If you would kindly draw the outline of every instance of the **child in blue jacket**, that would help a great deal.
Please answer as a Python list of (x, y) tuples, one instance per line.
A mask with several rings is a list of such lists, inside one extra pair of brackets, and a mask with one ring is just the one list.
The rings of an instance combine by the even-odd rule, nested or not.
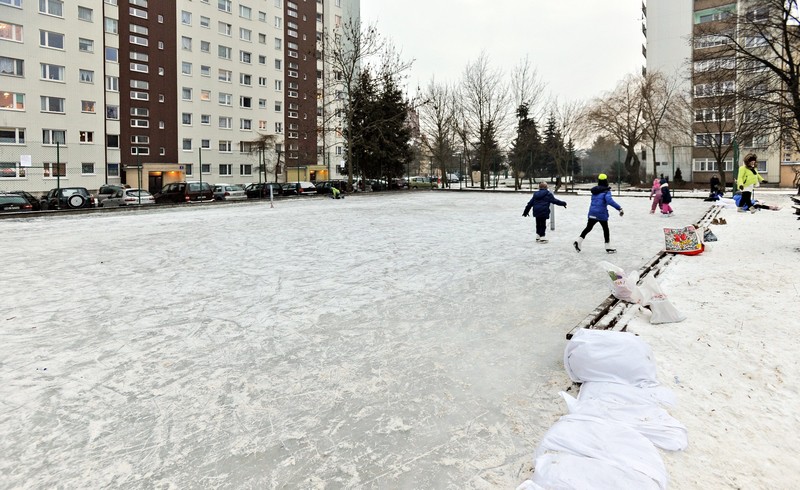
[(545, 237), (546, 229), (546, 223), (550, 216), (550, 203), (561, 206), (566, 208), (567, 204), (565, 202), (558, 199), (548, 190), (548, 186), (546, 182), (539, 182), (539, 190), (535, 192), (525, 208), (523, 213), (523, 217), (527, 217), (532, 208), (536, 224), (536, 243), (548, 243)]
[(598, 184), (590, 190), (592, 195), (588, 216), (588, 221), (586, 226), (578, 238), (573, 244), (576, 251), (580, 252), (582, 243), (587, 234), (592, 230), (596, 223), (600, 223), (603, 230), (605, 245), (605, 250), (609, 253), (614, 253), (617, 251), (611, 246), (610, 239), (610, 233), (608, 225), (608, 220), (609, 216), (607, 206), (611, 206), (618, 210), (620, 217), (624, 215), (622, 207), (613, 200), (606, 173), (598, 175)]

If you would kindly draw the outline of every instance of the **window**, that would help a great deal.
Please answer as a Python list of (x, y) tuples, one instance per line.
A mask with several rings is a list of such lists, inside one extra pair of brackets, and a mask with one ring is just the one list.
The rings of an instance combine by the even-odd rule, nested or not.
[(107, 169), (107, 173), (109, 177), (119, 177), (119, 173), (120, 165), (119, 163), (108, 163), (106, 167)]
[(79, 134), (79, 139), (81, 143), (93, 143), (94, 141), (94, 132), (90, 131), (80, 131)]
[(131, 149), (131, 155), (149, 155), (149, 147), (140, 147), (132, 146)]
[(694, 44), (696, 49), (700, 49), (725, 45), (729, 43), (729, 37), (725, 35), (705, 35), (696, 37)]
[(110, 134), (106, 136), (106, 146), (107, 148), (118, 149), (120, 146), (120, 142), (119, 135)]
[(732, 133), (728, 132), (720, 133), (697, 133), (695, 136), (695, 145), (702, 147), (713, 147), (726, 146), (732, 144)]
[(733, 108), (729, 107), (723, 108), (716, 107), (714, 108), (695, 109), (695, 122), (709, 122), (724, 121), (733, 119)]
[(218, 0), (218, 10), (229, 13), (233, 12), (232, 11), (232, 1), (230, 0)]
[(130, 139), (131, 139), (131, 143), (135, 145), (146, 145), (150, 143), (150, 140), (149, 136), (143, 135), (132, 135)]
[(258, 102), (258, 108), (261, 109), (265, 109), (267, 106), (267, 99), (259, 99)]
[[(258, 35), (258, 43), (266, 45), (267, 41), (267, 37), (266, 34), (260, 33)], [(260, 63), (263, 57), (265, 63), (266, 57), (260, 56), (259, 55), (259, 59)]]
[(79, 69), (79, 78), (80, 82), (85, 83), (94, 83), (94, 72), (90, 70)]
[(276, 112), (281, 112), (282, 110), (282, 102), (280, 101), (275, 101), (274, 106), (275, 113)]
[(134, 107), (130, 108), (130, 115), (132, 116), (143, 117), (149, 117), (149, 109), (142, 107)]
[(201, 41), (200, 46), (200, 48), (201, 52), (208, 53), (210, 53), (210, 42), (206, 41)]
[(275, 125), (275, 133), (279, 134), (283, 133), (283, 123), (281, 122), (276, 122)]
[(113, 34), (118, 34), (118, 20), (113, 18), (105, 17), (104, 20), (104, 29), (106, 33)]
[(63, 98), (48, 96), (40, 96), (41, 104), (41, 112), (65, 113), (65, 99)]
[(182, 62), (181, 65), (181, 72), (182, 74), (190, 76), (192, 73), (192, 64), (189, 62)]
[[(129, 42), (134, 45), (144, 46), (148, 46), (149, 42), (147, 38), (140, 36), (134, 35), (130, 35), (129, 38)], [(191, 49), (191, 39), (189, 39), (190, 43), (189, 49)]]
[(282, 49), (282, 39), (280, 38), (275, 38), (274, 41), (274, 46), (276, 50), (278, 50)]
[(41, 77), (43, 80), (56, 81), (64, 81), (65, 77), (65, 67), (63, 66), (44, 63), (41, 63)]
[(201, 139), (201, 148), (204, 149), (210, 149), (210, 140), (208, 139)]
[[(718, 171), (718, 167), (717, 162), (713, 159), (705, 158), (707, 159), (693, 159), (693, 171), (698, 172), (714, 172)], [(724, 167), (724, 171), (733, 171), (733, 160), (723, 160)]]
[(181, 39), (181, 48), (182, 50), (191, 51), (192, 49), (192, 38), (186, 36), (182, 36)]
[(274, 61), (276, 71), (277, 70), (282, 70), (282, 60), (280, 59), (275, 59)]
[(25, 128), (0, 128), (0, 144), (25, 144)]
[(39, 11), (42, 13), (59, 17), (63, 17), (63, 1), (59, 0), (39, 0)]
[(89, 39), (79, 38), (79, 51), (84, 52), (90, 53), (94, 51), (94, 41)]
[(182, 141), (182, 148), (184, 151), (188, 151), (192, 150), (192, 139), (190, 138), (183, 138)]
[(149, 126), (149, 121), (145, 119), (131, 119), (130, 122), (131, 127), (138, 128), (148, 128)]
[(249, 7), (242, 5), (240, 5), (239, 9), (239, 13), (240, 17), (250, 20), (252, 17), (252, 9)]
[(22, 0), (0, 0), (0, 4), (9, 5), (9, 6), (21, 8), (22, 6)]
[(231, 129), (232, 127), (232, 118), (230, 117), (220, 116), (219, 119), (219, 128), (222, 129)]
[(23, 31), (21, 25), (12, 24), (4, 22), (0, 22), (0, 39), (2, 39), (19, 42), (23, 42)]
[(240, 164), (240, 175), (245, 176), (250, 176), (252, 173), (252, 165), (250, 164)]
[(119, 118), (119, 106), (117, 105), (107, 105), (106, 108), (106, 118), (112, 120), (118, 120)]
[(24, 76), (24, 60), (1, 56), (0, 57), (0, 75), (7, 76), (11, 76), (20, 77)]
[(110, 47), (106, 47), (105, 50), (105, 60), (111, 62), (118, 62), (118, 49), (116, 48)]
[(133, 100), (140, 100), (145, 101), (149, 100), (149, 94), (146, 92), (131, 90), (130, 93), (130, 98)]
[(240, 40), (248, 42), (251, 42), (252, 35), (252, 31), (248, 29), (244, 28), (240, 28)]
[(192, 88), (187, 87), (183, 87), (181, 92), (181, 96), (182, 100), (189, 101), (193, 100), (192, 99)]
[(8, 92), (0, 92), (0, 109), (9, 110), (25, 110), (25, 98), (24, 94), (20, 93)]
[(246, 86), (251, 86), (252, 84), (252, 77), (250, 74), (240, 73), (240, 84)]
[(232, 71), (223, 69), (219, 69), (218, 74), (218, 80), (222, 82), (225, 82), (230, 83), (232, 80)]
[(118, 92), (119, 90), (119, 78), (115, 76), (106, 76), (105, 81), (106, 79), (106, 90), (110, 91), (111, 92)]
[(59, 144), (63, 145), (66, 141), (66, 130), (43, 129), (42, 134), (42, 143), (45, 145), (54, 145)]
[(64, 49), (64, 34), (54, 32), (50, 31), (40, 30), (40, 46), (45, 47), (56, 49)]
[(92, 20), (93, 14), (93, 10), (89, 8), (81, 6), (78, 6), (78, 18), (81, 20), (91, 22)]
[(246, 96), (240, 96), (240, 107), (243, 108), (252, 108), (252, 97)]
[(282, 80), (275, 80), (275, 90), (278, 91), (282, 91)]
[(232, 25), (228, 23), (223, 22), (219, 22), (218, 25), (218, 32), (223, 35), (230, 37), (232, 32)]
[(232, 175), (232, 165), (230, 164), (220, 164), (219, 167), (219, 175), (222, 176), (228, 176)]
[(95, 113), (96, 103), (95, 101), (83, 100), (81, 102), (81, 112), (88, 113)]
[(192, 21), (192, 13), (184, 10), (185, 11), (181, 11), (181, 23), (185, 25), (191, 25)]
[(268, 82), (268, 81), (267, 77), (258, 77), (258, 85), (261, 87), (266, 87)]
[(211, 95), (211, 91), (206, 89), (202, 89), (204, 90), (201, 90), (200, 99), (202, 101), (210, 101)]
[(242, 51), (240, 51), (240, 62), (250, 64), (251, 62), (251, 58), (252, 56), (250, 52)]
[(210, 28), (210, 19), (209, 17), (201, 16), (200, 19), (200, 26), (204, 28)]
[(228, 140), (220, 140), (218, 144), (218, 148), (220, 152), (223, 152), (228, 153), (232, 152), (232, 142)]
[(240, 119), (240, 130), (244, 130), (248, 131), (252, 130), (252, 120), (250, 119)]
[(201, 65), (201, 69), (200, 72), (201, 76), (207, 77), (211, 77), (210, 76), (211, 67), (207, 65)]
[(147, 11), (133, 7), (129, 7), (129, 14), (134, 17), (142, 18), (143, 19), (147, 19), (148, 15)]
[(182, 112), (182, 124), (185, 125), (192, 125), (192, 113), (188, 113), (184, 112), (183, 114)]
[(201, 173), (204, 174), (210, 174), (211, 170), (211, 165), (209, 164), (201, 164)]
[(219, 47), (218, 45), (218, 54), (219, 58), (231, 60), (232, 49), (229, 47), (224, 46), (220, 45)]
[(43, 177), (66, 177), (66, 163), (43, 162)]
[(201, 114), (201, 124), (204, 125), (210, 125), (210, 115), (208, 114)]
[(220, 93), (218, 99), (220, 105), (229, 106), (233, 105), (232, 104), (232, 94), (224, 93)]

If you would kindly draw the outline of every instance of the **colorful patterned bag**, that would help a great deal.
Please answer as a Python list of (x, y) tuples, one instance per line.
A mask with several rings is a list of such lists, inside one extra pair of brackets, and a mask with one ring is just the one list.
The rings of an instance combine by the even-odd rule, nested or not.
[(665, 252), (687, 255), (696, 255), (702, 253), (704, 249), (701, 238), (698, 235), (697, 231), (693, 225), (682, 228), (664, 228), (665, 248)]

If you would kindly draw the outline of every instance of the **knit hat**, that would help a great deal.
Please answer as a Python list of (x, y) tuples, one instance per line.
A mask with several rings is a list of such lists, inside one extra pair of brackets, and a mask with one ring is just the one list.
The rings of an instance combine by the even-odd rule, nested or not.
[(598, 175), (598, 185), (605, 186), (609, 185), (608, 184), (607, 175), (603, 173), (602, 173)]

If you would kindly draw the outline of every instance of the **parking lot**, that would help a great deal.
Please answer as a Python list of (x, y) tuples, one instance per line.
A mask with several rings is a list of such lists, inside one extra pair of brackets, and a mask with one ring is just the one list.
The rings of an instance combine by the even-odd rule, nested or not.
[[(564, 409), (556, 392), (570, 386), (561, 364), (565, 334), (607, 296), (609, 289), (595, 262), (608, 259), (598, 231), (588, 237), (579, 256), (570, 244), (585, 223), (588, 196), (566, 196), (568, 210), (558, 209), (549, 245), (535, 245), (532, 219), (521, 218), (528, 194), (416, 192), (329, 199), (297, 199), (248, 205), (159, 207), (134, 213), (63, 214), (57, 217), (0, 220), (0, 257), (4, 265), (0, 307), (0, 452), (0, 487), (131, 488), (512, 488), (527, 477), (535, 444)], [(627, 214), (610, 224), (620, 252), (613, 259), (621, 268), (637, 267), (659, 250), (662, 220), (649, 214), (647, 200), (620, 198)], [(708, 206), (698, 200), (682, 200), (675, 208), (684, 220), (697, 219)]]

